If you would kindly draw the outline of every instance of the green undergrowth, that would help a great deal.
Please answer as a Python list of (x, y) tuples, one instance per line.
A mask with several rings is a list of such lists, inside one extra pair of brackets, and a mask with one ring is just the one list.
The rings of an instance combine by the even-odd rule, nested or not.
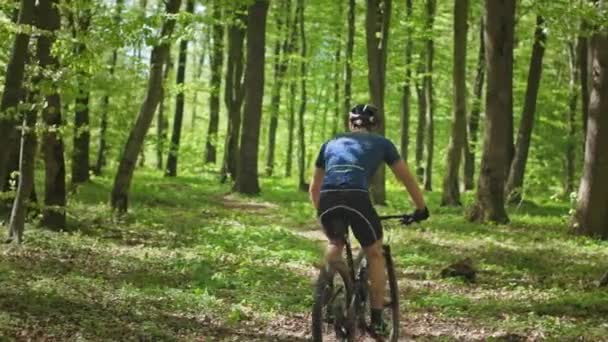
[[(311, 306), (312, 281), (322, 254), (322, 245), (301, 233), (318, 229), (305, 193), (294, 192), (295, 183), (273, 178), (262, 180), (263, 194), (255, 198), (229, 194), (229, 186), (219, 184), (214, 175), (165, 178), (150, 170), (139, 170), (133, 185), (129, 214), (120, 217), (113, 215), (107, 204), (111, 178), (99, 177), (78, 188), (70, 199), (66, 232), (52, 233), (28, 224), (24, 246), (2, 246), (0, 250), (0, 335), (19, 339), (150, 340), (198, 340), (217, 328), (235, 329), (255, 323), (260, 325), (289, 316), (305, 317)], [(404, 228), (389, 223), (386, 234), (397, 265), (404, 315), (430, 315), (439, 321), (464, 320), (476, 329), (552, 339), (584, 337), (589, 340), (600, 340), (608, 335), (608, 291), (597, 287), (596, 282), (608, 266), (608, 243), (571, 235), (567, 227), (568, 202), (526, 203), (510, 208), (512, 223), (508, 225), (482, 225), (465, 222), (461, 209), (438, 208), (439, 194), (433, 192), (428, 196), (432, 213), (431, 221)], [(444, 266), (466, 257), (471, 258), (479, 271), (476, 282), (471, 284), (458, 279), (443, 279), (438, 275)], [(378, 207), (382, 213), (391, 214), (408, 211), (409, 206), (404, 193), (391, 183), (388, 207)], [(467, 194), (464, 199), (467, 204), (473, 199)]]

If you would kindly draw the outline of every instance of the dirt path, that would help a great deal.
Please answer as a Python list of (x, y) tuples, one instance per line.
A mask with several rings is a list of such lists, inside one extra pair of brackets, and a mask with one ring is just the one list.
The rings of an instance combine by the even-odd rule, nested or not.
[[(468, 319), (444, 317), (432, 312), (418, 313), (408, 313), (407, 308), (401, 305), (401, 336), (400, 341), (485, 341), (489, 339), (500, 341), (518, 341), (537, 340), (538, 338), (515, 335), (480, 327)], [(310, 341), (310, 314), (292, 314), (285, 316), (279, 316), (271, 322), (259, 323), (247, 322), (237, 328), (228, 328), (220, 326), (210, 326), (210, 334), (207, 340), (232, 341)], [(227, 208), (250, 211), (263, 215), (279, 207), (273, 203), (261, 202), (249, 202), (231, 195), (226, 195), (215, 198)], [(326, 239), (322, 231), (318, 227), (317, 223), (312, 220), (304, 226), (292, 229), (293, 233), (323, 245)], [(400, 294), (401, 299), (407, 297), (406, 289), (419, 286), (434, 286), (435, 281), (429, 280), (409, 279), (408, 275), (398, 271)], [(317, 270), (313, 268), (292, 270), (308, 277), (313, 281), (316, 277)], [(374, 341), (370, 338), (359, 341)], [(427, 284), (417, 284), (417, 282), (424, 282)]]

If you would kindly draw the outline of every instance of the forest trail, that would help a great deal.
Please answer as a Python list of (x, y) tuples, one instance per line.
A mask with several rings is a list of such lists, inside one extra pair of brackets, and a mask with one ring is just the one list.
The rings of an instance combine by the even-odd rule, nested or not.
[[(453, 340), (478, 341), (485, 341), (491, 338), (498, 341), (523, 341), (537, 339), (542, 336), (526, 336), (510, 333), (476, 325), (472, 320), (442, 317), (432, 312), (414, 315), (408, 314), (407, 309), (402, 303), (401, 308), (401, 332), (403, 341), (446, 339)], [(237, 329), (225, 329), (220, 326), (216, 327), (216, 337), (228, 341), (238, 341), (242, 338), (254, 341), (308, 341), (311, 335), (310, 326), (311, 318), (310, 314), (296, 314), (277, 317), (263, 326), (249, 326)], [(217, 198), (224, 207), (241, 210), (257, 215), (272, 215), (272, 211), (279, 209), (279, 205), (267, 202), (252, 202), (229, 193)], [(441, 286), (432, 280), (420, 279), (418, 274), (407, 274), (397, 269), (401, 302), (406, 297), (409, 289), (413, 287), (419, 287), (431, 289)], [(289, 228), (294, 233), (318, 244), (321, 248), (325, 248), (326, 238), (315, 219), (298, 226)], [(295, 272), (307, 275), (314, 284), (318, 275), (318, 267), (308, 267)], [(361, 247), (353, 240), (353, 246), (355, 253)], [(357, 341), (375, 341), (370, 336)]]
[[(306, 195), (295, 191), (293, 183), (271, 180), (264, 184), (266, 190), (257, 197), (229, 194), (228, 185), (219, 185), (214, 177), (184, 177), (168, 180), (151, 171), (142, 170), (134, 185), (133, 209), (125, 216), (110, 215), (106, 200), (112, 181), (102, 177), (78, 188), (69, 207), (69, 232), (55, 233), (28, 226), (28, 240), (21, 246), (3, 245), (0, 252), (0, 336), (11, 336), (18, 340), (66, 341), (80, 337), (92, 341), (133, 339), (167, 341), (304, 341), (309, 338), (313, 287), (323, 254), (324, 237), (315, 220)], [(601, 340), (608, 332), (605, 319), (608, 295), (592, 283), (605, 271), (608, 249), (604, 243), (586, 239), (572, 239), (558, 215), (565, 208), (525, 204), (517, 209), (514, 223), (508, 226), (489, 226), (466, 223), (459, 212), (440, 209), (438, 197), (431, 193), (429, 199), (434, 216), (426, 223), (402, 229), (392, 226), (388, 229), (399, 282), (403, 340), (430, 341), (540, 340), (587, 334), (590, 341)], [(458, 279), (442, 279), (439, 275), (442, 268), (464, 256), (470, 256), (481, 270), (476, 284), (469, 284)], [(381, 214), (409, 211), (405, 203), (400, 206), (379, 207)], [(402, 197), (402, 192), (394, 192), (390, 198)]]

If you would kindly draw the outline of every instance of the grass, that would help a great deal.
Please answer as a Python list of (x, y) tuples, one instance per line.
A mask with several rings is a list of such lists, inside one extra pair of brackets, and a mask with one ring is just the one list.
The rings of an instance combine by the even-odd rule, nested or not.
[[(272, 178), (263, 180), (263, 192), (259, 198), (225, 195), (230, 188), (218, 184), (212, 176), (188, 176), (169, 180), (150, 170), (139, 170), (133, 185), (130, 213), (123, 217), (114, 217), (106, 204), (112, 180), (101, 177), (79, 188), (70, 200), (68, 232), (53, 233), (28, 225), (24, 246), (0, 246), (0, 335), (9, 339), (92, 340), (180, 340), (221, 339), (236, 335), (236, 340), (298, 340), (306, 337), (314, 274), (322, 253), (322, 245), (302, 234), (317, 228), (305, 194), (293, 192), (295, 185), (289, 181)], [(528, 203), (510, 209), (512, 224), (503, 226), (473, 224), (465, 221), (459, 209), (438, 208), (439, 194), (431, 192), (428, 196), (433, 216), (430, 221), (405, 229), (389, 226), (387, 230), (398, 271), (404, 322), (408, 335), (424, 339), (497, 339), (516, 336), (555, 340), (568, 339), (603, 340), (608, 334), (608, 292), (594, 284), (608, 267), (608, 243), (571, 235), (567, 227), (568, 203)], [(470, 285), (458, 279), (442, 279), (438, 275), (444, 266), (469, 256), (480, 271), (477, 282)], [(405, 196), (392, 184), (389, 192), (390, 206), (379, 208), (383, 213), (407, 211)]]

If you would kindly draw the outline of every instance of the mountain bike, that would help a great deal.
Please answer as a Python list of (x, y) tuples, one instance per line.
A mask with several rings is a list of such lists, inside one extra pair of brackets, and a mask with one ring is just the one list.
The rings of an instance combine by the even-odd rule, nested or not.
[[(312, 336), (314, 342), (329, 341), (354, 341), (364, 338), (371, 331), (371, 327), (367, 260), (362, 249), (354, 259), (349, 236), (347, 228), (344, 238), (346, 254), (346, 263), (342, 260), (325, 264), (321, 270), (315, 288), (312, 318)], [(396, 276), (388, 240), (383, 245), (387, 279), (387, 285), (384, 307), (384, 316), (390, 331), (387, 341), (397, 341), (399, 337), (399, 296)], [(416, 222), (411, 215), (395, 215), (393, 216), (381, 216), (380, 220), (399, 219), (403, 225), (407, 225)]]

